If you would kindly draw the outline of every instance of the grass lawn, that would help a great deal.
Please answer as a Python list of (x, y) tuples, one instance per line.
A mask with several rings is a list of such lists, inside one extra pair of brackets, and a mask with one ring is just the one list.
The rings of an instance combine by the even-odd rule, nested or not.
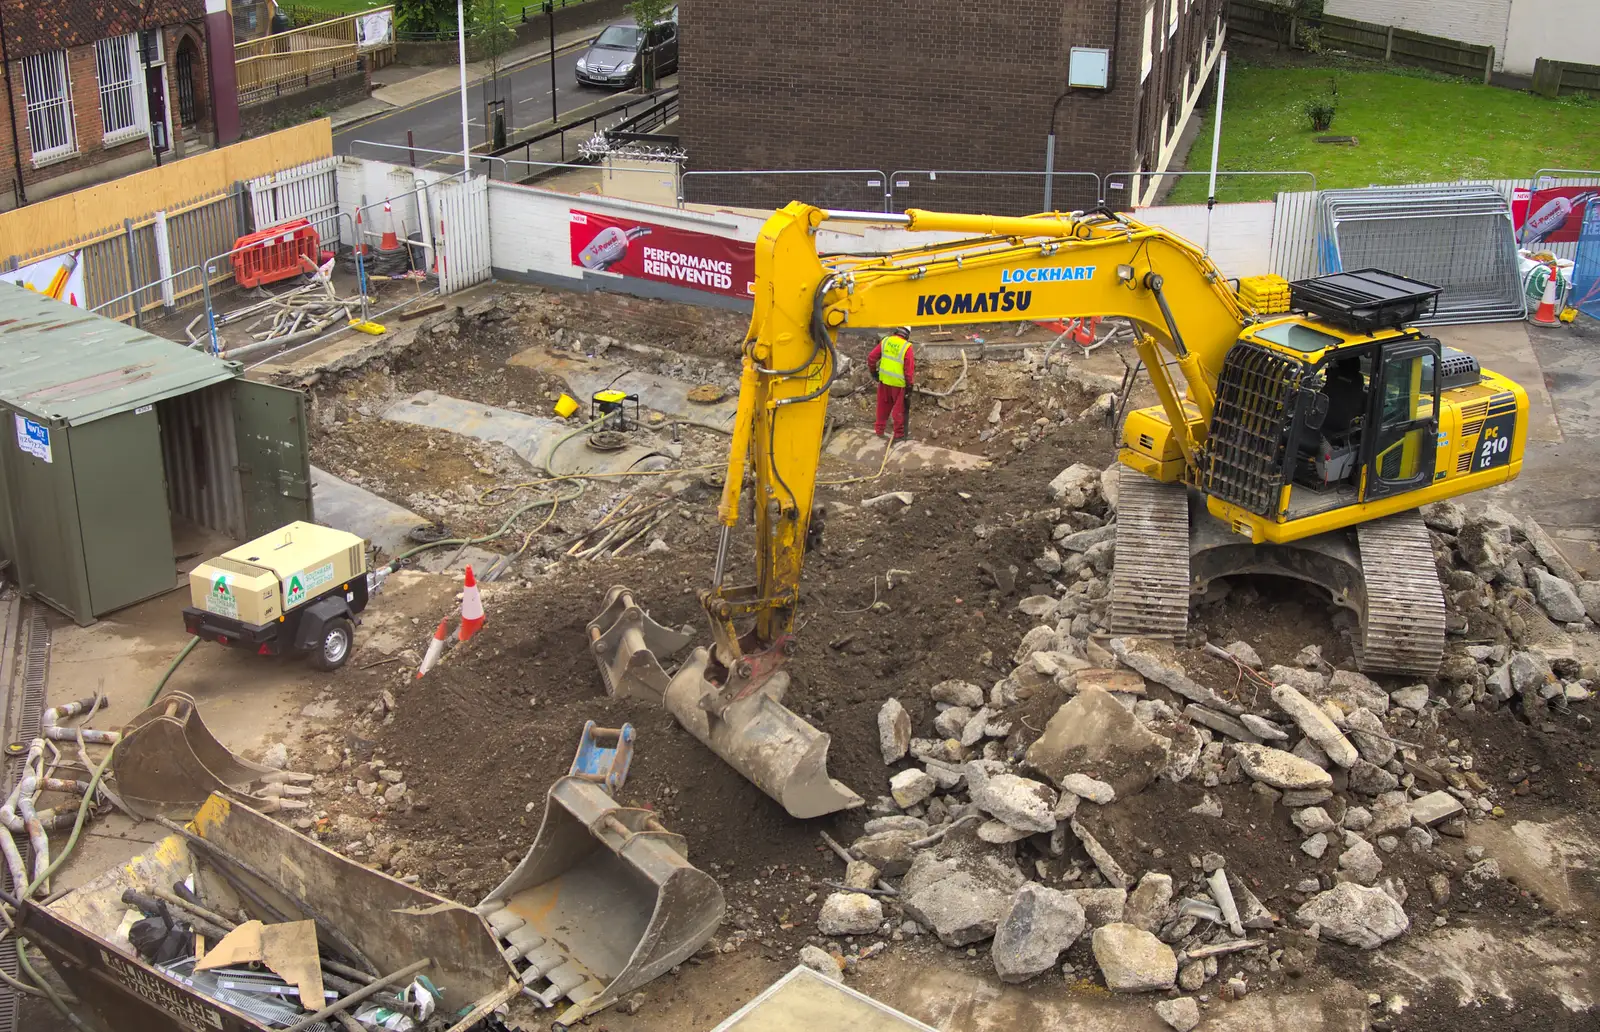
[[(1540, 167), (1592, 168), (1600, 163), (1600, 103), (1581, 98), (1546, 99), (1534, 95), (1410, 70), (1391, 71), (1367, 64), (1330, 67), (1264, 66), (1239, 62), (1228, 69), (1219, 166), (1221, 170), (1306, 170), (1315, 174), (1321, 189), (1474, 179), (1531, 177)], [(1218, 198), (1227, 201), (1271, 199), (1277, 191), (1310, 189), (1306, 177), (1218, 179)], [(1328, 91), (1330, 78), (1337, 83), (1338, 106), (1331, 130), (1314, 134), (1303, 108), (1307, 100)], [(1213, 109), (1206, 109), (1204, 123), (1189, 155), (1189, 169), (1209, 170)], [(1194, 203), (1206, 200), (1205, 178), (1183, 176), (1168, 203)], [(1356, 146), (1317, 144), (1317, 135), (1356, 136)]]

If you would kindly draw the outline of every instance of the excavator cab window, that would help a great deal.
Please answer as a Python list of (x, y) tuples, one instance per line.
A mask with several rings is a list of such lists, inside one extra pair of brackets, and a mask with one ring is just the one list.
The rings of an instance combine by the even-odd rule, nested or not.
[[(1364, 425), (1369, 407), (1369, 374), (1372, 348), (1362, 348), (1359, 353), (1346, 350), (1335, 352), (1308, 379), (1319, 386), (1309, 400), (1303, 417), (1294, 480), (1295, 486), (1321, 493), (1342, 488), (1352, 495), (1358, 471)], [(1308, 418), (1319, 412), (1321, 419)]]
[(1385, 346), (1370, 418), (1376, 427), (1364, 446), (1365, 483), (1362, 500), (1387, 497), (1425, 486), (1433, 479), (1436, 453), (1439, 341), (1425, 338)]

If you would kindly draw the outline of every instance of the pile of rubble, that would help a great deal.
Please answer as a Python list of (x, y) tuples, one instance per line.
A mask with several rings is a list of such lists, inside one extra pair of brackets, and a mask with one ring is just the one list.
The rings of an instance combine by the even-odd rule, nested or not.
[[(1061, 506), (1051, 548), (1035, 562), (1054, 590), (1023, 599), (1017, 609), (1037, 621), (1012, 656), (1015, 667), (989, 688), (953, 679), (930, 686), (931, 707), (890, 698), (877, 716), (883, 761), (895, 769), (861, 836), (850, 845), (843, 888), (823, 899), (817, 927), (822, 936), (935, 937), (972, 955), (984, 941), (1000, 979), (1020, 983), (1051, 971), (1084, 935), (1105, 987), (1116, 992), (1202, 991), (1215, 978), (1223, 1000), (1245, 995), (1252, 977), (1302, 965), (1306, 938), (1373, 950), (1409, 930), (1407, 874), (1443, 925), (1454, 878), (1473, 891), (1501, 878), (1500, 865), (1477, 849), (1438, 851), (1441, 836), (1464, 837), (1469, 822), (1503, 817), (1497, 793), (1459, 742), (1439, 732), (1449, 709), (1510, 708), (1519, 718), (1542, 723), (1589, 695), (1595, 671), (1576, 657), (1568, 631), (1586, 630), (1600, 600), (1600, 583), (1581, 580), (1535, 523), (1495, 510), (1471, 517), (1451, 502), (1425, 510), (1446, 580), (1452, 638), (1436, 683), (1386, 689), (1359, 672), (1335, 669), (1314, 645), (1302, 650), (1291, 665), (1266, 665), (1246, 641), (1220, 648), (1196, 631), (1185, 644), (1236, 665), (1240, 677), (1225, 695), (1191, 677), (1173, 644), (1102, 634), (1114, 549), (1115, 476), (1080, 464), (1052, 480), (1048, 493)], [(1141, 871), (1097, 840), (1090, 817), (1141, 793), (1173, 792), (1206, 790), (1189, 812), (1197, 835), (1224, 812), (1218, 786), (1244, 786), (1298, 837), (1300, 879), (1277, 887), (1228, 864), (1226, 841), (1198, 856), (1153, 849), (1158, 865)], [(1200, 1020), (1197, 1000), (1178, 996), (1156, 1005), (1168, 1025), (1186, 1031)], [(806, 953), (817, 969), (836, 974), (842, 959), (813, 946)], [(1041, 730), (1026, 719), (1057, 698), (1065, 698)], [(911, 711), (932, 712), (931, 727), (914, 728)], [(1070, 962), (1061, 970), (1070, 979), (1083, 977)]]

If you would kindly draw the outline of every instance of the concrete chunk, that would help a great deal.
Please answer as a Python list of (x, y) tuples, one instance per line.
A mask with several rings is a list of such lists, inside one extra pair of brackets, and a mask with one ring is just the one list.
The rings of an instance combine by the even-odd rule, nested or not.
[(910, 745), (912, 730), (910, 716), (898, 699), (889, 697), (880, 709), (877, 720), (881, 755), (885, 764), (895, 763), (907, 755)]
[(1334, 763), (1347, 768), (1360, 758), (1357, 750), (1321, 708), (1313, 703), (1290, 684), (1278, 684), (1271, 692), (1274, 702), (1295, 721), (1306, 734), (1318, 744)]
[(1111, 924), (1095, 930), (1092, 936), (1092, 949), (1108, 988), (1114, 992), (1143, 992), (1160, 991), (1172, 988), (1176, 982), (1177, 964), (1173, 950), (1150, 933), (1130, 924)]
[(1304, 925), (1319, 924), (1323, 936), (1362, 949), (1374, 949), (1404, 933), (1409, 927), (1409, 920), (1400, 904), (1383, 890), (1345, 882), (1312, 898), (1296, 912), (1296, 919)]
[(1056, 822), (1052, 812), (1057, 798), (1056, 792), (1043, 783), (1011, 774), (1001, 774), (986, 778), (981, 784), (975, 782), (968, 773), (972, 800), (980, 809), (1016, 829), (1032, 832), (1049, 832), (1055, 828)]
[(1081, 905), (1068, 894), (1030, 882), (1019, 890), (998, 924), (991, 950), (991, 957), (1000, 980), (1011, 983), (1021, 982), (1052, 969), (1061, 953), (1072, 946), (1085, 929), (1086, 919)]
[(870, 934), (878, 930), (884, 919), (882, 905), (876, 897), (852, 892), (835, 892), (824, 901), (818, 921), (818, 929), (821, 934), (833, 936)]
[(1251, 777), (1272, 787), (1285, 790), (1306, 790), (1332, 787), (1332, 777), (1328, 772), (1307, 761), (1282, 750), (1260, 745), (1241, 744), (1236, 746), (1243, 771)]

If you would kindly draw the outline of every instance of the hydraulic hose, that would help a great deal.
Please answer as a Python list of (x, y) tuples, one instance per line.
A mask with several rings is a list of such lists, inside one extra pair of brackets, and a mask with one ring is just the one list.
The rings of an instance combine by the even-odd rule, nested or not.
[(149, 707), (157, 699), (175, 671), (194, 649), (201, 640), (197, 635), (191, 637), (182, 649), (170, 663), (146, 700), (144, 706)]

